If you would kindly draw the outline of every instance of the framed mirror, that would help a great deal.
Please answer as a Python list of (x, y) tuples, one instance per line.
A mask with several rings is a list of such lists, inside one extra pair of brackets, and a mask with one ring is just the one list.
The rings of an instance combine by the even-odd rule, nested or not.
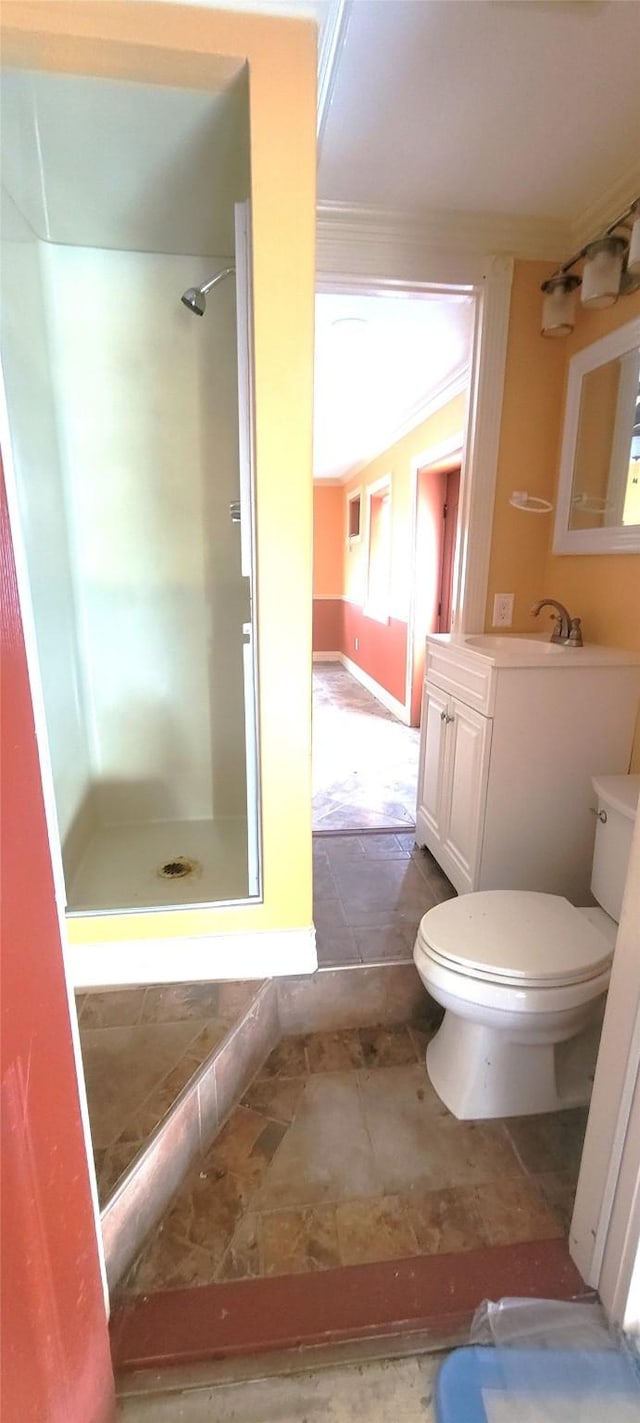
[(640, 318), (635, 319), (576, 354), (570, 361), (553, 548), (555, 553), (619, 553), (640, 551)]

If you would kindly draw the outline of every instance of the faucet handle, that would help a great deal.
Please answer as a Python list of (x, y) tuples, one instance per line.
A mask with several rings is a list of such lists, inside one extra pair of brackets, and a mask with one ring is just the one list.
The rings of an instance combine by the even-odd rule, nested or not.
[(579, 647), (583, 647), (583, 642), (581, 624), (581, 620), (578, 616), (570, 619), (570, 628), (568, 642), (568, 646)]

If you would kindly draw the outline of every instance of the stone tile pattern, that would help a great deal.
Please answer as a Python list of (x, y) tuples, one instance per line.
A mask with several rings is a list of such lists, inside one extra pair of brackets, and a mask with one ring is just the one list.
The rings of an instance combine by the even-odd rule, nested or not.
[(322, 830), (401, 829), (415, 825), (416, 792), (419, 749), (419, 731), (403, 724), (368, 691), (338, 662), (314, 663), (313, 674), (313, 829)]
[(418, 925), (422, 915), (435, 905), (455, 895), (455, 890), (429, 852), (416, 846), (413, 833), (380, 833), (359, 835), (313, 835), (314, 912), (319, 967), (405, 962), (411, 959)]
[(551, 1239), (567, 1233), (587, 1111), (570, 1111), (550, 1116), (473, 1123), (456, 1121), (437, 1098), (425, 1074), (424, 1053), (430, 1029), (410, 1026), (349, 1029), (283, 1038), (204, 1157), (190, 1176), (124, 1282), (124, 1293), (136, 1294), (234, 1279), (310, 1272), (345, 1265), (469, 1250), (487, 1245)]
[(218, 983), (165, 985), (81, 993), (76, 997), (83, 1062), (100, 1202), (102, 1206), (112, 1194), (116, 1184), (173, 1105), (176, 1098), (222, 1040), (256, 992), (257, 983)]

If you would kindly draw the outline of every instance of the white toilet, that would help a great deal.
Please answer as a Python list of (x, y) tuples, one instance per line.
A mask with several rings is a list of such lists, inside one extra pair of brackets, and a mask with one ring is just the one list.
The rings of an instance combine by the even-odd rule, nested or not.
[(466, 894), (430, 909), (420, 921), (413, 957), (421, 979), (431, 996), (447, 1010), (441, 1026), (427, 1050), (427, 1072), (439, 1097), (456, 1117), (470, 1120), (545, 1112), (588, 1103), (625, 881), (640, 787), (640, 776), (611, 775), (593, 778), (598, 805), (591, 888), (600, 908), (576, 908), (560, 896), (517, 890), (492, 890)]

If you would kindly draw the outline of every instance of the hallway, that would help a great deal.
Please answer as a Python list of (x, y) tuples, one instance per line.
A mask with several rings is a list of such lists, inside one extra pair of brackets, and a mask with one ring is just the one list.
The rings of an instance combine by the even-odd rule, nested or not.
[(419, 747), (419, 731), (403, 724), (337, 662), (314, 663), (313, 672), (313, 829), (315, 833), (350, 830), (406, 830), (414, 827)]

